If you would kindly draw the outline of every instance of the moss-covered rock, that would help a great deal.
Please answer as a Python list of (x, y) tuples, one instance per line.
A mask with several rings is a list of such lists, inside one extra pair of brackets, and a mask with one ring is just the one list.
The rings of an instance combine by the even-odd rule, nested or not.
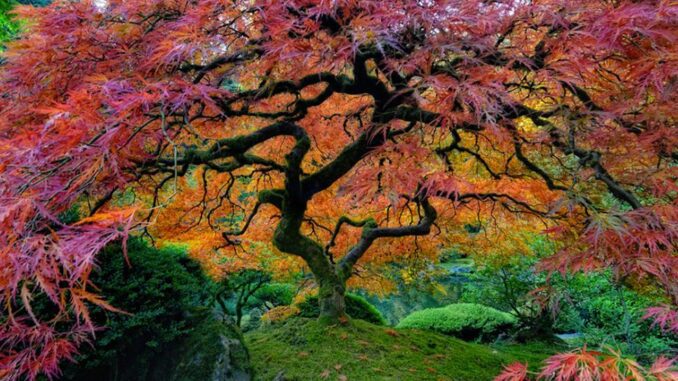
[(163, 355), (163, 365), (154, 370), (150, 380), (158, 381), (250, 381), (252, 377), (248, 351), (243, 343), (242, 335), (238, 328), (232, 325), (208, 319), (193, 331), (185, 338), (177, 342), (173, 348)]

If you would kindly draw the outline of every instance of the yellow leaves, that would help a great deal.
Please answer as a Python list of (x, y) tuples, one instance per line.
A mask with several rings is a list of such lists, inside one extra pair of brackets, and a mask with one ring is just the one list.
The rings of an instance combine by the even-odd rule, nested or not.
[(299, 309), (294, 306), (278, 306), (271, 309), (264, 313), (262, 317), (262, 321), (269, 323), (271, 323), (285, 320), (299, 313)]
[(401, 277), (403, 281), (405, 284), (409, 284), (413, 281), (412, 272), (407, 270), (408, 269), (401, 269), (400, 272)]
[(83, 78), (84, 83), (85, 82), (89, 82), (89, 83), (102, 85), (109, 81), (109, 79), (106, 74), (100, 73), (93, 73)]
[(443, 295), (447, 295), (448, 291), (447, 291), (446, 287), (439, 283), (436, 283), (433, 285), (435, 290), (439, 292), (439, 293)]
[(128, 209), (115, 210), (104, 212), (97, 213), (89, 217), (84, 218), (75, 223), (76, 226), (90, 224), (101, 224), (119, 222), (125, 221), (131, 219), (134, 215), (137, 212), (138, 208), (126, 208)]
[(533, 123), (532, 120), (527, 117), (521, 117), (517, 119), (516, 118), (515, 123), (516, 127), (522, 132), (526, 134), (532, 134), (536, 133), (540, 131), (540, 127)]

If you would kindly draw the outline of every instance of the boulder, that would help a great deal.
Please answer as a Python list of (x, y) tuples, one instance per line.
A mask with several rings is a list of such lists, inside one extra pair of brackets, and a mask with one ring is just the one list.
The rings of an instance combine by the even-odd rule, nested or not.
[(220, 321), (208, 320), (195, 329), (192, 333), (185, 338), (177, 342), (173, 348), (163, 355), (166, 368), (158, 368), (151, 379), (157, 381), (249, 381), (253, 378), (249, 360), (249, 354), (243, 342), (242, 334), (237, 327)]

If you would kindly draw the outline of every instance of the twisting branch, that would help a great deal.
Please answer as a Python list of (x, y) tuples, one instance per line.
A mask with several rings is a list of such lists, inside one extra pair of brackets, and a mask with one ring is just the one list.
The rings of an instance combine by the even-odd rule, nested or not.
[(463, 152), (468, 154), (475, 158), (486, 170), (494, 179), (501, 179), (501, 175), (495, 172), (490, 166), (487, 162), (479, 153), (467, 148), (460, 145), (461, 139), (460, 135), (456, 130), (452, 130), (453, 142), (448, 146), (436, 149), (436, 153), (445, 159), (445, 160), (449, 165), (449, 159), (447, 155), (450, 152), (455, 150), (459, 152)]
[(341, 260), (338, 265), (337, 272), (340, 277), (345, 280), (349, 278), (353, 267), (370, 247), (377, 238), (392, 237), (419, 236), (428, 235), (437, 217), (437, 212), (425, 197), (419, 197), (416, 202), (423, 208), (424, 214), (418, 224), (399, 227), (378, 227), (374, 220), (365, 223), (363, 227), (363, 232), (360, 240)]
[(523, 165), (533, 172), (540, 176), (544, 181), (549, 189), (556, 190), (566, 191), (569, 189), (561, 185), (555, 184), (552, 178), (541, 168), (529, 160), (524, 154), (522, 150), (522, 144), (516, 140), (514, 143), (515, 155), (516, 158), (523, 163)]
[(260, 201), (257, 201), (251, 213), (250, 213), (241, 229), (235, 231), (231, 231), (223, 232), (222, 235), (228, 244), (235, 244), (235, 242), (229, 237), (234, 236), (239, 236), (244, 234), (247, 230), (256, 214), (257, 214), (262, 204)]
[(341, 229), (342, 225), (346, 224), (355, 227), (362, 227), (369, 223), (374, 223), (374, 220), (371, 218), (359, 221), (350, 219), (350, 218), (345, 216), (341, 216), (336, 225), (329, 242), (325, 247), (325, 254), (331, 257), (330, 249), (335, 246), (336, 239)]

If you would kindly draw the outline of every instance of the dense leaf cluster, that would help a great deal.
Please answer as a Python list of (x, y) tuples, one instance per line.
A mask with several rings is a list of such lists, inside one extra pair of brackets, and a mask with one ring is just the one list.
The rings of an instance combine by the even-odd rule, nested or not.
[[(338, 322), (343, 319), (345, 291), (364, 280), (380, 290), (383, 283), (373, 277), (385, 263), (435, 258), (441, 248), (453, 243), (476, 255), (506, 247), (509, 256), (519, 252), (521, 233), (548, 233), (562, 248), (540, 264), (551, 272), (610, 271), (617, 279), (662, 289), (670, 303), (649, 312), (664, 329), (678, 331), (678, 258), (675, 254), (678, 239), (676, 97), (678, 6), (674, 1), (533, 0), (388, 0), (203, 0), (199, 1), (143, 0), (63, 1), (48, 8), (22, 7), (18, 14), (29, 26), (6, 55), (0, 74), (0, 311), (0, 376), (12, 381), (57, 374), (60, 361), (73, 355), (95, 325), (90, 306), (112, 310), (89, 284), (99, 251), (112, 242), (125, 239), (137, 228), (162, 243), (182, 242), (214, 272), (229, 272), (248, 267), (265, 253), (282, 254), (273, 266), (281, 272), (295, 272), (305, 265), (314, 277), (321, 317)], [(45, 293), (59, 314), (36, 320), (30, 300)], [(70, 224), (55, 224), (58, 215), (76, 204), (86, 208), (83, 218)], [(546, 306), (540, 292), (531, 306)]]

